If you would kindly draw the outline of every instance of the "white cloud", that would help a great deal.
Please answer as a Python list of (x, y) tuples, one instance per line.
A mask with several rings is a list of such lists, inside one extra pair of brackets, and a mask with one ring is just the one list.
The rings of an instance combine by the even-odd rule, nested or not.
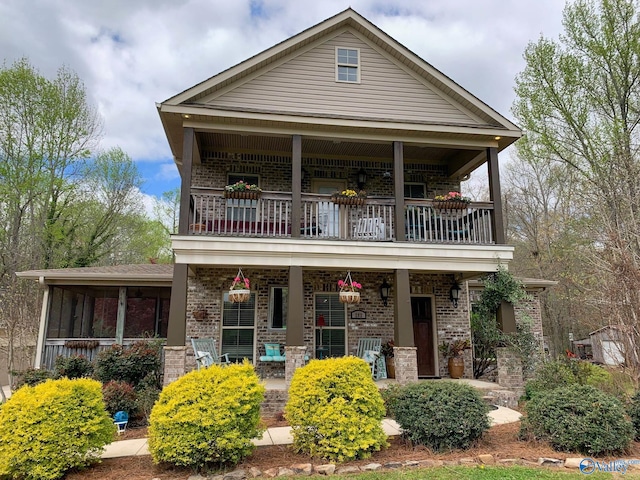
[[(507, 117), (513, 95), (514, 76), (525, 66), (521, 56), (527, 43), (536, 40), (542, 32), (555, 38), (560, 30), (562, 2), (555, 0), (455, 0), (405, 1), (395, 0), (326, 0), (322, 2), (291, 0), (116, 0), (105, 2), (78, 0), (5, 0), (0, 6), (3, 27), (0, 31), (0, 50), (8, 64), (25, 55), (44, 74), (51, 76), (65, 63), (81, 77), (104, 119), (103, 148), (119, 145), (134, 159), (165, 161), (172, 156), (154, 105), (351, 6), (383, 30)], [(166, 165), (161, 165), (156, 175), (165, 176), (172, 174)]]

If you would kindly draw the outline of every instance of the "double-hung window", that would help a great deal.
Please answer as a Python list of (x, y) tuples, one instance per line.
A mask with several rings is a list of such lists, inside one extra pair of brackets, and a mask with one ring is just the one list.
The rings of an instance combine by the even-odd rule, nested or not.
[(229, 353), (229, 359), (233, 362), (241, 362), (245, 357), (253, 363), (254, 355), (255, 317), (256, 295), (253, 291), (249, 300), (245, 302), (235, 303), (230, 302), (228, 296), (228, 292), (225, 292), (223, 302), (222, 335), (222, 343), (221, 354)]
[(346, 316), (345, 305), (339, 301), (339, 293), (316, 293), (315, 298), (315, 350), (316, 358), (337, 357), (343, 357), (346, 353)]
[(360, 83), (360, 53), (359, 49), (353, 49), (338, 47), (336, 47), (336, 81), (341, 82), (356, 83)]

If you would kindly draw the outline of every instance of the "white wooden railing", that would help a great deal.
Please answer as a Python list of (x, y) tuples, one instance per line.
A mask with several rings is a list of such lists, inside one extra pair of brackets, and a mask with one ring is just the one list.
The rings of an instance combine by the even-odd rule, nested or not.
[[(232, 199), (224, 198), (222, 189), (208, 189), (192, 193), (192, 207), (189, 233), (196, 234), (227, 236), (277, 237), (291, 237), (292, 229), (299, 228), (301, 238), (370, 241), (395, 241), (397, 233), (394, 220), (395, 206), (392, 198), (368, 198), (363, 205), (339, 205), (332, 202), (330, 195), (314, 194), (302, 194), (302, 205), (299, 225), (294, 227), (292, 223), (291, 193), (263, 192), (259, 199)], [(425, 243), (493, 244), (492, 231), (492, 204), (470, 204), (466, 209), (448, 210), (435, 208), (431, 200), (406, 200), (404, 240)]]
[(484, 204), (474, 203), (463, 209), (444, 209), (435, 207), (431, 201), (407, 200), (407, 205), (405, 211), (405, 226), (407, 241), (437, 243), (490, 244), (494, 243), (492, 235), (492, 219), (493, 209), (491, 204)]

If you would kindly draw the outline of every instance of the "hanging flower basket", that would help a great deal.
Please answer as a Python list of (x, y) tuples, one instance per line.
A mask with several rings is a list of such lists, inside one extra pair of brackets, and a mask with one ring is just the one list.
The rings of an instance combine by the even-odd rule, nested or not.
[(352, 304), (356, 304), (360, 303), (361, 298), (360, 297), (360, 292), (355, 292), (345, 291), (339, 293), (339, 299), (341, 303)]
[(247, 289), (243, 289), (239, 290), (229, 290), (229, 300), (233, 303), (240, 303), (248, 301), (250, 297), (251, 291)]
[(233, 303), (239, 303), (249, 301), (251, 293), (250, 288), (250, 282), (248, 278), (245, 278), (240, 268), (238, 273), (234, 279), (229, 291), (229, 300)]
[(355, 304), (360, 303), (360, 289), (363, 288), (361, 284), (352, 280), (350, 272), (348, 272), (346, 277), (344, 281), (342, 280), (338, 281), (338, 285), (340, 288), (339, 295), (339, 299), (341, 303), (351, 304)]

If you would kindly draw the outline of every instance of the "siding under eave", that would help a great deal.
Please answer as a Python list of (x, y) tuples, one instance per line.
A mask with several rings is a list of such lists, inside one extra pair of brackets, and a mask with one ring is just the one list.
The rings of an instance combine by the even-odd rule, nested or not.
[[(257, 109), (289, 113), (350, 116), (380, 118), (396, 121), (467, 125), (484, 125), (484, 122), (441, 92), (419, 80), (415, 74), (398, 65), (351, 31), (345, 31), (340, 34), (291, 59), (284, 63), (228, 90), (223, 90), (202, 100), (205, 104), (212, 107)], [(361, 82), (358, 84), (335, 82), (335, 50), (336, 46), (360, 49), (361, 60)]]

